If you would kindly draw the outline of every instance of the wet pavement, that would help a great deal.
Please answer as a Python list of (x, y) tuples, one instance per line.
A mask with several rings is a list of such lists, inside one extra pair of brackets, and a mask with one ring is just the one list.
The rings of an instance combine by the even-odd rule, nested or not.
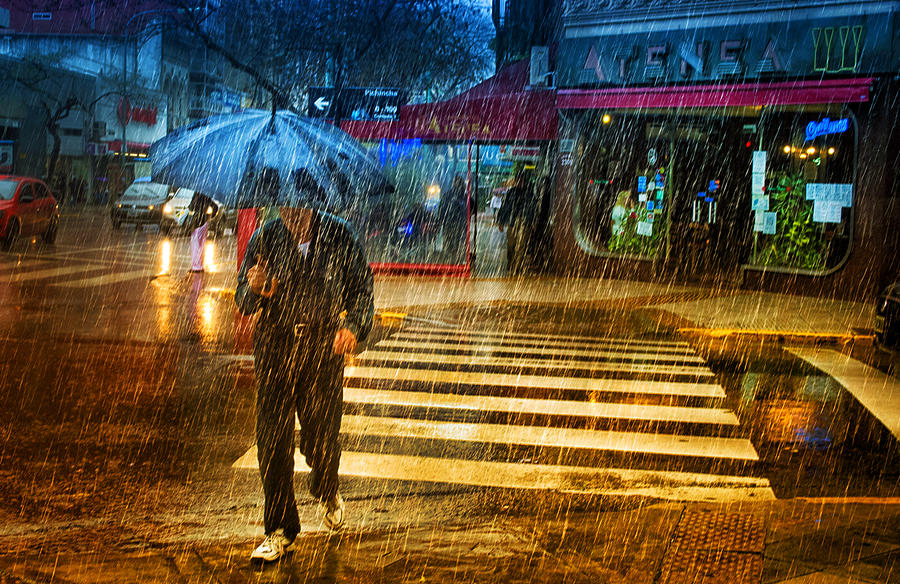
[[(215, 240), (207, 274), (188, 275), (185, 238), (165, 239), (153, 230), (112, 232), (101, 214), (70, 216), (53, 248), (27, 243), (0, 258), (0, 380), (0, 582), (302, 582), (441, 581), (514, 582), (900, 582), (900, 478), (895, 437), (835, 380), (791, 353), (777, 339), (720, 337), (686, 334), (688, 307), (660, 318), (659, 306), (731, 301), (733, 292), (644, 286), (624, 289), (620, 298), (602, 298), (584, 282), (566, 283), (577, 302), (541, 302), (536, 288), (519, 288), (522, 300), (498, 301), (501, 282), (480, 282), (475, 294), (454, 283), (442, 302), (421, 303), (433, 282), (412, 282), (418, 302), (392, 301), (411, 294), (379, 279), (380, 308), (406, 313), (401, 322), (384, 318), (347, 372), (343, 470), (349, 525), (338, 535), (329, 537), (311, 500), (300, 496), (303, 527), (298, 549), (286, 562), (255, 572), (246, 559), (261, 534), (261, 496), (252, 448), (254, 392), (247, 322), (235, 319), (228, 290), (233, 286), (233, 239)], [(823, 345), (866, 359), (864, 339), (849, 347), (835, 341), (848, 327), (835, 325), (823, 331)], [(533, 439), (527, 428), (543, 429)]]

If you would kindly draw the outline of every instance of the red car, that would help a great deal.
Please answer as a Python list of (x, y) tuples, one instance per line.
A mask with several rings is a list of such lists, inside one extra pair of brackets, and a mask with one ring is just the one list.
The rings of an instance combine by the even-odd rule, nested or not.
[(34, 178), (5, 175), (0, 175), (0, 240), (7, 249), (19, 238), (39, 235), (48, 243), (53, 243), (56, 238), (59, 221), (59, 215), (57, 202), (44, 182)]

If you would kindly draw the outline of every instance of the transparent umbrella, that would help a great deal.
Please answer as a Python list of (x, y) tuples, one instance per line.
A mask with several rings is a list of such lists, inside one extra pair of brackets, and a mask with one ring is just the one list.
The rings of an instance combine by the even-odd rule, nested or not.
[[(301, 117), (289, 111), (246, 110), (242, 112), (209, 117), (175, 130), (150, 146), (153, 181), (200, 191), (230, 207), (286, 206), (307, 207), (339, 212), (351, 205), (355, 198), (392, 190), (376, 162), (360, 144), (341, 130), (325, 122)], [(280, 178), (280, 191), (276, 199), (259, 200), (253, 185), (260, 175), (271, 172), (264, 169), (273, 169)]]

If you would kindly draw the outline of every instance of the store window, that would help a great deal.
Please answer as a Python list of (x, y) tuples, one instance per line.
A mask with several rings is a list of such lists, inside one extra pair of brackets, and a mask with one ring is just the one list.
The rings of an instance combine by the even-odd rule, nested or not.
[(848, 255), (851, 238), (856, 152), (856, 129), (853, 115), (838, 108), (821, 108), (813, 110), (771, 112), (762, 116), (759, 127), (763, 149), (753, 152), (751, 198), (752, 243), (749, 263), (754, 266), (804, 271), (825, 271), (838, 267)]
[(467, 188), (469, 145), (456, 143), (424, 143), (419, 139), (407, 140), (384, 140), (365, 144), (379, 161), (384, 174), (395, 187), (395, 192), (361, 200), (351, 213), (353, 222), (361, 231), (370, 261), (374, 263), (407, 264), (439, 264), (460, 265), (466, 263), (466, 249), (468, 226)]
[(591, 254), (637, 255), (650, 258), (658, 254), (665, 239), (667, 217), (665, 210), (668, 203), (668, 150), (657, 143), (659, 139), (658, 129), (643, 119), (598, 112), (585, 116), (581, 124), (576, 149), (578, 163), (574, 213), (575, 232), (581, 247)]

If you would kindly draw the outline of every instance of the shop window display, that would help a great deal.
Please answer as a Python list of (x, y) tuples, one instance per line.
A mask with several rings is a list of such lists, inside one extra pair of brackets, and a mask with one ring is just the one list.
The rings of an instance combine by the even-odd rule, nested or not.
[(584, 120), (576, 152), (579, 162), (576, 187), (575, 224), (579, 242), (586, 251), (593, 254), (616, 254), (652, 257), (659, 251), (665, 234), (665, 184), (666, 168), (662, 153), (658, 155), (647, 138), (645, 128), (638, 119), (614, 118), (608, 114), (600, 114)]
[(840, 265), (849, 252), (854, 191), (855, 159), (855, 125), (851, 114), (835, 109), (824, 109), (820, 111), (807, 111), (772, 113), (763, 117), (760, 124), (765, 149), (754, 152), (752, 198), (752, 248), (750, 264), (756, 266), (806, 271), (825, 271)]

